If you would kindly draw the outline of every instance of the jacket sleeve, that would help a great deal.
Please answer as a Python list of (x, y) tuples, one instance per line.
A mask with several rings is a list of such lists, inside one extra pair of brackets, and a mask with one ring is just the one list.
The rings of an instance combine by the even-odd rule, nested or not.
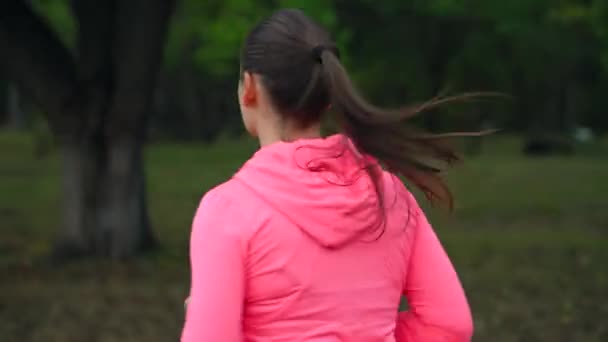
[(403, 291), (408, 303), (409, 309), (399, 314), (396, 330), (396, 338), (397, 342), (435, 341), (440, 342), (470, 342), (473, 332), (473, 324), (470, 309), (463, 289), (453, 266), (438, 238), (421, 209), (416, 205), (414, 216), (416, 224), (411, 227), (414, 231), (408, 270)]
[(244, 297), (244, 251), (242, 246), (241, 239), (231, 225), (231, 216), (226, 211), (227, 203), (216, 194), (210, 193), (202, 200), (193, 222), (190, 245), (191, 281), (190, 295), (186, 311), (186, 319), (181, 338), (181, 342), (219, 341), (232, 342), (241, 341), (242, 327), (241, 323)]

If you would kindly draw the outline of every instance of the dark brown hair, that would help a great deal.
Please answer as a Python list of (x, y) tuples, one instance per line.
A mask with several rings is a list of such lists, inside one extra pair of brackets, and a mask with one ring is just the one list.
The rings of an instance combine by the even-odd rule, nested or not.
[(439, 173), (446, 167), (459, 160), (459, 156), (446, 141), (455, 136), (478, 135), (463, 133), (433, 134), (416, 129), (405, 121), (423, 111), (447, 103), (472, 98), (475, 94), (452, 97), (437, 98), (423, 104), (393, 109), (384, 109), (369, 103), (360, 95), (340, 61), (338, 50), (328, 32), (298, 9), (284, 9), (278, 11), (255, 27), (246, 38), (241, 57), (242, 70), (260, 75), (263, 83), (269, 93), (275, 107), (283, 115), (287, 115), (303, 127), (319, 122), (330, 105), (344, 134), (348, 136), (360, 151), (373, 157), (393, 173), (404, 177), (424, 192), (429, 200), (442, 202), (452, 208), (452, 195)]

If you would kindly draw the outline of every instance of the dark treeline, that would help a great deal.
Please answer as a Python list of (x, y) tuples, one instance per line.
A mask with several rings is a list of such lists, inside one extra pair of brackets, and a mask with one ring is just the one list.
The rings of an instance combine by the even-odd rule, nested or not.
[[(432, 130), (476, 129), (488, 124), (525, 134), (536, 139), (566, 140), (577, 126), (589, 126), (599, 133), (608, 129), (608, 122), (604, 110), (608, 104), (604, 95), (608, 90), (607, 45), (604, 38), (607, 26), (606, 7), (602, 1), (464, 1), (300, 1), (300, 5), (333, 29), (345, 60), (360, 85), (374, 101), (387, 105), (410, 101), (421, 101), (445, 92), (454, 93), (469, 91), (496, 91), (511, 95), (513, 99), (507, 102), (485, 103), (425, 115), (422, 122)], [(240, 41), (250, 24), (277, 6), (254, 7), (247, 1), (233, 1), (214, 6), (198, 4), (194, 1), (185, 1), (176, 15), (154, 116), (155, 133), (169, 137), (211, 140), (222, 131), (239, 132), (239, 123), (234, 98), (238, 72), (238, 57)], [(295, 2), (279, 1), (273, 5)]]
[[(445, 92), (456, 93), (467, 91), (497, 91), (513, 96), (512, 101), (463, 107), (426, 115), (422, 122), (432, 130), (476, 129), (488, 124), (538, 137), (565, 138), (578, 126), (590, 126), (598, 133), (608, 129), (608, 120), (604, 112), (607, 105), (608, 78), (607, 7), (603, 1), (499, 1), (336, 1), (208, 1), (184, 0), (179, 3), (170, 31), (165, 60), (154, 99), (150, 127), (153, 138), (213, 141), (220, 134), (241, 134), (241, 129), (234, 95), (238, 74), (238, 57), (241, 40), (249, 27), (263, 16), (282, 6), (300, 6), (333, 30), (345, 60), (359, 84), (374, 101), (388, 105), (408, 101), (421, 101)], [(68, 1), (39, 1), (38, 8), (68, 43), (73, 39), (74, 23), (70, 21)], [(9, 108), (9, 87), (4, 82), (0, 88), (2, 108)], [(8, 111), (1, 111), (0, 120), (9, 121)]]

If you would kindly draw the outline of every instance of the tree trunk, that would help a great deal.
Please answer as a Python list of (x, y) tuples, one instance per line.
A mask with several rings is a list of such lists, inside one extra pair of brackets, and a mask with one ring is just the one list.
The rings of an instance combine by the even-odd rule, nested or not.
[(8, 126), (13, 129), (17, 130), (21, 130), (25, 128), (26, 122), (24, 112), (22, 109), (20, 99), (19, 92), (16, 86), (12, 84), (8, 84), (8, 102), (7, 106), (8, 112)]
[(92, 254), (122, 258), (130, 256), (154, 244), (146, 209), (143, 161), (143, 145), (147, 117), (160, 66), (169, 20), (175, 4), (175, 0), (109, 0), (105, 1), (79, 0), (71, 2), (78, 29), (76, 54), (69, 50), (27, 2), (15, 1), (2, 6), (0, 13), (0, 65), (10, 79), (17, 84), (43, 108), (60, 149), (63, 162), (63, 181), (65, 225), (58, 235), (57, 254), (61, 256)]
[(99, 206), (100, 212), (100, 228), (109, 244), (108, 253), (112, 258), (123, 258), (130, 255), (135, 251), (145, 250), (154, 246), (156, 242), (152, 233), (148, 219), (145, 189), (142, 143), (133, 137), (115, 139), (109, 142), (107, 172), (104, 176), (107, 181), (105, 191), (99, 192), (105, 195)]
[(564, 93), (563, 89), (564, 77), (556, 72), (554, 79), (547, 82), (544, 88), (544, 92), (542, 98), (546, 100), (537, 107), (538, 109), (530, 119), (530, 125), (528, 129), (526, 140), (524, 144), (524, 154), (531, 156), (545, 156), (559, 154), (569, 154), (573, 152), (572, 142), (568, 134), (563, 129), (562, 121)]
[(58, 257), (71, 257), (90, 254), (111, 257), (117, 259), (128, 257), (137, 251), (154, 247), (156, 243), (149, 223), (146, 202), (142, 142), (132, 138), (115, 139), (111, 141), (90, 137), (78, 144), (67, 142), (61, 145), (65, 227), (60, 232), (55, 252)]
[(98, 164), (96, 156), (98, 152), (90, 142), (77, 144), (65, 142), (60, 147), (62, 162), (62, 186), (64, 198), (63, 208), (64, 224), (56, 248), (57, 255), (63, 257), (69, 257), (92, 253), (95, 247), (93, 240), (95, 231), (96, 215), (95, 209), (96, 205), (96, 185)]
[(562, 114), (560, 125), (560, 129), (568, 135), (571, 135), (578, 123), (578, 118), (581, 113), (585, 112), (585, 101), (582, 100), (584, 96), (584, 91), (582, 85), (576, 79), (572, 79), (564, 85), (564, 94)]
[(8, 119), (7, 120), (8, 104), (8, 86), (2, 79), (0, 75), (0, 128), (2, 128), (7, 123)]
[(195, 46), (191, 43), (190, 46), (184, 49), (180, 68), (178, 72), (181, 85), (181, 102), (183, 105), (185, 121), (184, 123), (187, 128), (187, 135), (189, 139), (198, 140), (200, 133), (205, 126), (203, 119), (203, 113), (199, 91), (198, 92), (196, 69), (192, 61)]

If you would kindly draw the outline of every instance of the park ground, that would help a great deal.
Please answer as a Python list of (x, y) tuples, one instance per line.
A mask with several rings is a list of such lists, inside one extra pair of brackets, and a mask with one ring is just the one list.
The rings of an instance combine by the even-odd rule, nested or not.
[[(496, 137), (489, 140), (483, 154), (450, 172), (449, 177), (457, 199), (455, 214), (449, 215), (437, 210), (429, 210), (431, 218), (460, 275), (473, 309), (476, 328), (475, 341), (608, 341), (608, 143), (581, 148), (574, 156), (528, 159), (519, 154), (519, 140), (514, 138)], [(256, 148), (251, 142), (222, 142), (212, 146), (168, 143), (152, 144), (147, 151), (150, 214), (162, 249), (127, 262), (86, 259), (64, 264), (53, 263), (48, 257), (54, 233), (61, 222), (58, 161), (55, 153), (40, 159), (35, 157), (33, 138), (28, 135), (0, 133), (0, 340), (7, 342), (52, 342), (177, 341), (183, 319), (183, 302), (189, 286), (187, 247), (191, 218), (201, 196), (211, 187), (228, 178)]]

